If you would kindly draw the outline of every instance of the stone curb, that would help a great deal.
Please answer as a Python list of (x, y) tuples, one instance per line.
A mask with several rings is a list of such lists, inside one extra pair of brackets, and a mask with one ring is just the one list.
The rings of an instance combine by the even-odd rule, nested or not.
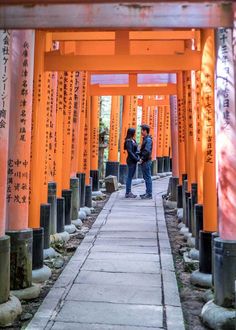
[(61, 309), (63, 301), (67, 295), (77, 276), (80, 268), (81, 268), (88, 256), (98, 233), (105, 222), (106, 222), (108, 214), (109, 214), (113, 206), (115, 201), (119, 194), (119, 191), (112, 194), (104, 206), (93, 225), (88, 234), (90, 238), (89, 242), (84, 241), (80, 244), (72, 257), (68, 263), (51, 289), (26, 329), (28, 330), (49, 329), (51, 328), (52, 324), (50, 324), (56, 316), (59, 309)]
[(165, 217), (162, 197), (160, 193), (156, 197), (156, 209), (157, 215), (158, 237), (159, 244), (160, 250), (160, 258), (162, 274), (163, 288), (164, 301), (164, 305), (166, 316), (166, 322), (168, 330), (183, 330), (185, 329), (182, 309), (180, 299), (175, 270), (171, 248), (167, 229)]

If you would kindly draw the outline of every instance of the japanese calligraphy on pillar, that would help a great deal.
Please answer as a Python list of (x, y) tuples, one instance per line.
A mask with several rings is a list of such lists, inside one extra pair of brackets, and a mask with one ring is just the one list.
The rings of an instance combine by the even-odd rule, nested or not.
[(84, 155), (84, 142), (83, 135), (80, 133), (84, 131), (85, 121), (85, 116), (87, 100), (87, 90), (88, 76), (87, 72), (83, 71), (81, 71), (79, 77), (79, 95), (80, 93), (79, 102), (79, 132), (80, 132), (79, 136), (78, 149), (79, 147), (78, 156), (78, 171), (83, 171), (83, 165), (84, 159), (83, 161)]
[(168, 105), (169, 106), (164, 106), (164, 113), (165, 117), (164, 122), (164, 135), (163, 152), (163, 156), (169, 156), (170, 142), (170, 106)]
[[(55, 137), (56, 131), (56, 117), (57, 97), (57, 88), (58, 78), (58, 74), (56, 71), (51, 73), (51, 87), (50, 96), (51, 94), (50, 103), (50, 122), (49, 143), (49, 176), (53, 179), (55, 179), (56, 166), (55, 155), (56, 157), (55, 141), (56, 135)], [(55, 50), (59, 49), (59, 42), (54, 41), (52, 44), (52, 49)]]
[(51, 108), (51, 89), (52, 84), (51, 77), (51, 72), (47, 72), (46, 75), (46, 122), (46, 142), (45, 147), (46, 157), (44, 167), (45, 165), (44, 176), (45, 180), (45, 184), (47, 184), (48, 181), (52, 181), (52, 177), (51, 176), (49, 163), (52, 161), (52, 152), (50, 152), (50, 134), (51, 130), (50, 126)]
[(236, 238), (235, 222), (236, 202), (235, 185), (232, 181), (234, 181), (236, 170), (236, 150), (235, 146), (236, 136), (235, 99), (235, 58), (236, 54), (233, 53), (233, 37), (231, 29), (221, 28), (217, 30), (217, 67), (216, 90), (217, 94), (216, 121), (217, 132), (216, 139), (217, 165), (218, 171), (218, 200), (219, 206), (218, 211), (219, 227), (220, 237), (227, 240), (235, 240)]
[(63, 128), (64, 106), (64, 73), (62, 72), (58, 72), (57, 96), (56, 117), (55, 144), (54, 142), (55, 150), (55, 174), (54, 176), (57, 183), (57, 190), (60, 196), (62, 187), (61, 185), (62, 165), (62, 156), (63, 134)]
[(137, 124), (137, 111), (138, 101), (138, 97), (136, 96), (131, 96), (131, 101), (132, 111), (132, 115), (131, 119), (132, 117), (131, 127), (135, 128), (136, 130)]
[[(113, 96), (112, 99), (111, 111), (110, 120), (110, 127), (109, 146), (109, 160), (112, 161), (117, 161), (118, 159), (118, 151), (119, 133), (119, 129), (120, 109), (120, 103), (119, 96)], [(130, 100), (130, 106), (129, 110), (131, 115), (130, 118), (132, 118), (132, 103)]]
[(91, 123), (91, 170), (97, 170), (98, 168), (98, 162), (99, 142), (99, 128), (100, 108), (100, 98), (96, 96), (95, 96), (93, 97), (92, 98), (92, 104)]
[(158, 157), (162, 157), (163, 155), (163, 144), (164, 126), (164, 108), (163, 106), (159, 106), (158, 109), (158, 135), (157, 144), (158, 142), (157, 149), (157, 155)]
[(72, 136), (71, 155), (71, 175), (75, 176), (77, 171), (78, 155), (78, 149), (79, 129), (79, 101), (80, 95), (79, 72), (75, 72), (75, 76), (74, 95), (74, 103), (72, 132)]
[(28, 214), (29, 192), (30, 157), (31, 133), (32, 100), (33, 84), (33, 74), (34, 52), (34, 32), (30, 30), (15, 31), (12, 32), (12, 72), (10, 114), (10, 129), (11, 133), (9, 147), (8, 170), (8, 178), (7, 193), (9, 229), (21, 229), (23, 220), (25, 229), (28, 225)]
[(0, 30), (0, 174), (1, 172), (0, 179), (0, 237), (5, 234), (6, 201), (7, 181), (7, 165), (8, 149), (9, 127), (9, 119), (10, 97), (10, 67), (11, 59), (10, 55), (11, 51), (11, 35), (10, 31), (6, 30)]

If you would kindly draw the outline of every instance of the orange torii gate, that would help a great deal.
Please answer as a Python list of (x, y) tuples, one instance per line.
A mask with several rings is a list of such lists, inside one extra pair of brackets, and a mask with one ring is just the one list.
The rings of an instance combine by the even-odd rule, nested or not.
[[(211, 250), (210, 246), (211, 232), (217, 230), (216, 182), (215, 169), (216, 165), (215, 154), (213, 82), (214, 69), (213, 56), (214, 42), (213, 31), (205, 31), (201, 32), (202, 39), (203, 59), (200, 51), (183, 48), (183, 42), (171, 42), (174, 35), (182, 40), (195, 39), (198, 31), (189, 31), (185, 34), (180, 31), (124, 31), (110, 32), (115, 34), (107, 40), (115, 45), (107, 47), (106, 54), (102, 54), (103, 44), (99, 41), (97, 49), (100, 54), (92, 52), (91, 45), (83, 43), (81, 49), (77, 45), (74, 54), (62, 54), (58, 51), (48, 49), (47, 42), (54, 40), (51, 33), (37, 31), (36, 43), (35, 72), (36, 99), (34, 97), (33, 112), (32, 159), (31, 163), (32, 187), (31, 195), (34, 206), (30, 205), (30, 220), (29, 225), (39, 227), (39, 204), (47, 202), (47, 192), (48, 184), (51, 178), (51, 155), (48, 149), (51, 139), (47, 140), (47, 134), (52, 132), (47, 126), (47, 113), (53, 90), (47, 91), (47, 84), (50, 80), (51, 72), (59, 71), (58, 78), (59, 83), (61, 73), (82, 71), (89, 72), (112, 72), (116, 70), (124, 72), (162, 72), (164, 66), (168, 72), (182, 72), (189, 79), (189, 72), (192, 70), (200, 72), (202, 88), (199, 92), (202, 96), (201, 103), (197, 101), (196, 118), (186, 118), (186, 106), (178, 108), (180, 115), (178, 122), (187, 127), (185, 131), (185, 141), (178, 142), (183, 151), (183, 142), (186, 146), (185, 154), (178, 163), (182, 165), (178, 172), (182, 174), (188, 174), (189, 186), (204, 177), (202, 191), (197, 194), (202, 197), (204, 226), (201, 235), (200, 256), (206, 258), (203, 252)], [(107, 13), (111, 13), (117, 3), (104, 4), (100, 3), (89, 4), (93, 7), (101, 10), (91, 10), (92, 21), (85, 20), (83, 14), (80, 23), (74, 18), (75, 4), (68, 3), (68, 9), (72, 15), (69, 19), (62, 10), (66, 4), (59, 5), (54, 1), (53, 8), (50, 1), (39, 10), (39, 5), (36, 1), (34, 6), (19, 6), (14, 0), (10, 0), (0, 7), (0, 13), (6, 15), (2, 27), (50, 27), (54, 28), (63, 23), (65, 27), (75, 28), (74, 22), (84, 28), (88, 28), (102, 26), (111, 29), (115, 17), (107, 14), (108, 20), (103, 20)], [(230, 168), (230, 154), (234, 155), (233, 140), (234, 134), (233, 107), (235, 100), (234, 90), (230, 90), (230, 102), (226, 99), (218, 105), (218, 121), (221, 125), (219, 133), (221, 138), (216, 149), (219, 172), (217, 179), (220, 187), (219, 194), (223, 202), (219, 207), (220, 239), (215, 241), (216, 247), (224, 247), (230, 240), (234, 239), (235, 226), (232, 220), (233, 208), (229, 195), (234, 197), (234, 193), (226, 173)], [(203, 27), (232, 26), (232, 8), (230, 3), (225, 6), (218, 6), (213, 1), (212, 6), (206, 6), (200, 3), (177, 10), (177, 4), (167, 4), (164, 11), (176, 18), (175, 27), (181, 27), (184, 20), (187, 27)], [(89, 87), (85, 94), (86, 106), (85, 119), (81, 122), (80, 130), (88, 129), (92, 123), (90, 115), (90, 96), (97, 97), (103, 93), (113, 95), (177, 95), (177, 85), (171, 83), (154, 86), (141, 86), (133, 82), (132, 86), (97, 86)], [(217, 50), (220, 55), (227, 49), (228, 62), (232, 73), (234, 69), (232, 45), (232, 29), (219, 29), (217, 33), (218, 39)], [(153, 3), (148, 11), (140, 4), (149, 19), (146, 28), (165, 27), (171, 22), (163, 18), (163, 10), (158, 3)], [(129, 21), (130, 8), (119, 4), (120, 14), (117, 25), (125, 29), (128, 21), (131, 27), (139, 27), (139, 9), (133, 6), (133, 15)], [(90, 157), (88, 147), (90, 136), (86, 139), (82, 139), (83, 159), (78, 162), (78, 171), (86, 171), (86, 183), (89, 184), (90, 169)], [(147, 41), (147, 35), (152, 41), (154, 35), (165, 40), (169, 34), (168, 43), (160, 42), (159, 38), (155, 40), (149, 54), (143, 47), (144, 42), (139, 43), (138, 36), (141, 32), (143, 40)], [(222, 91), (222, 73), (227, 75), (227, 67), (220, 56), (218, 60), (218, 79), (217, 92)], [(200, 134), (197, 147), (202, 153), (202, 157), (191, 159), (190, 155), (191, 147), (196, 141), (195, 135)], [(188, 112), (194, 112), (194, 89), (190, 98), (188, 90), (186, 100)], [(195, 121), (194, 125), (198, 127), (201, 120), (204, 124), (202, 133), (194, 132), (192, 139), (191, 130), (191, 120)], [(0, 241), (5, 232), (4, 206), (0, 221)], [(218, 287), (216, 303), (225, 307), (225, 300)], [(66, 32), (68, 40), (60, 40), (64, 42), (74, 42), (75, 35), (69, 36), (71, 32)], [(81, 13), (87, 13), (87, 4), (76, 4), (81, 9)], [(185, 83), (183, 94), (178, 86), (178, 96), (180, 100), (188, 87)], [(63, 123), (63, 112), (56, 120), (59, 128)], [(59, 18), (51, 21), (52, 7)], [(225, 80), (231, 79), (231, 86), (235, 86), (232, 76), (223, 76)], [(202, 259), (200, 263), (201, 270), (208, 271)], [(6, 159), (2, 155), (1, 162), (4, 170)], [(203, 164), (197, 172), (192, 166)], [(69, 150), (65, 161), (71, 162)], [(27, 14), (28, 20), (22, 20), (22, 14)], [(163, 124), (169, 122), (162, 114)], [(127, 45), (127, 34), (131, 39)], [(8, 140), (4, 131), (4, 142)], [(229, 281), (232, 289), (233, 277)], [(83, 32), (77, 32), (80, 39)], [(124, 46), (118, 45), (124, 39)], [(63, 94), (67, 86), (63, 86), (64, 90), (59, 92)], [(86, 157), (89, 157), (88, 161), (84, 167)], [(168, 54), (160, 53), (159, 48)], [(140, 49), (144, 54), (136, 53)], [(219, 156), (225, 156), (223, 162)], [(116, 53), (107, 54), (111, 50)], [(224, 143), (225, 139), (231, 147)], [(225, 212), (228, 208), (232, 213)], [(67, 177), (69, 182), (71, 172)], [(165, 126), (167, 133), (169, 127)], [(43, 20), (40, 15), (45, 15)], [(68, 105), (72, 100), (67, 100)], [(226, 125), (231, 130), (226, 130)], [(221, 271), (223, 266), (218, 266)], [(210, 12), (214, 12), (213, 18)], [(211, 54), (211, 60), (207, 58)], [(8, 147), (0, 145), (4, 149)], [(191, 75), (191, 86), (193, 80)]]

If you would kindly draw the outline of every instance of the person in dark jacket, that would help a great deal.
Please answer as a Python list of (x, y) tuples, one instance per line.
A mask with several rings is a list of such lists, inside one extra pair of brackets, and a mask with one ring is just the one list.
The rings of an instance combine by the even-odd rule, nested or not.
[(145, 180), (146, 189), (146, 193), (139, 196), (143, 199), (152, 199), (152, 181), (151, 176), (152, 156), (152, 150), (153, 144), (151, 136), (149, 135), (150, 131), (150, 127), (147, 125), (143, 124), (142, 126), (141, 124), (141, 134), (143, 138), (143, 140), (140, 151), (140, 162), (144, 180)]
[(138, 146), (135, 139), (135, 130), (134, 128), (130, 128), (127, 130), (127, 134), (125, 139), (124, 148), (127, 152), (128, 153), (127, 158), (128, 174), (126, 182), (126, 192), (125, 197), (128, 198), (136, 198), (137, 196), (138, 195), (134, 195), (131, 191), (132, 179), (134, 175), (136, 170), (137, 162), (139, 161), (138, 150)]

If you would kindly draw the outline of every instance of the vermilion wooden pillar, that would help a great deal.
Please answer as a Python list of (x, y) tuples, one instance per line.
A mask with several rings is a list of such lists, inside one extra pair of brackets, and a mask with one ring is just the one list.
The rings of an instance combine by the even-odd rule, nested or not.
[(163, 138), (163, 148), (164, 166), (164, 172), (169, 172), (170, 170), (170, 129), (170, 104), (169, 95), (168, 97), (168, 105), (166, 106), (164, 106), (164, 119)]
[(42, 31), (36, 31), (35, 40), (35, 49), (34, 72), (34, 91), (33, 102), (32, 125), (31, 163), (31, 167), (30, 182), (31, 186), (30, 193), (29, 218), (29, 226), (33, 228), (38, 228), (40, 225), (40, 204), (47, 202), (47, 193), (48, 185), (47, 176), (46, 145), (46, 94), (46, 81), (47, 75), (44, 70), (44, 54), (46, 50), (46, 32)]
[(217, 203), (216, 184), (215, 139), (215, 119), (214, 88), (214, 79), (215, 59), (214, 30), (204, 30), (202, 37), (203, 42), (202, 47), (201, 90), (202, 103), (201, 106), (203, 119), (202, 136), (203, 160), (203, 230), (200, 230), (199, 235), (199, 271), (192, 273), (191, 278), (191, 282), (201, 286), (201, 277), (203, 272), (205, 279), (205, 283), (207, 282), (210, 288), (212, 285), (212, 279), (211, 275), (212, 269), (212, 233), (217, 231)]
[(182, 72), (178, 72), (177, 77), (177, 84), (178, 112), (178, 146), (179, 166), (179, 182), (181, 186), (182, 184), (182, 178), (183, 174), (186, 174), (185, 159), (185, 142), (186, 138), (185, 131), (185, 108), (184, 104), (183, 87), (183, 74)]
[(203, 158), (202, 137), (202, 128), (204, 123), (201, 108), (201, 72), (197, 70), (196, 75), (195, 95), (196, 101), (195, 99), (196, 105), (196, 174), (197, 178), (198, 196), (198, 203), (201, 204), (203, 203)]
[(120, 158), (120, 163), (121, 165), (125, 165), (126, 163), (126, 159), (127, 155), (125, 150), (124, 149), (124, 144), (125, 138), (127, 131), (130, 126), (130, 120), (129, 116), (130, 112), (129, 113), (130, 101), (130, 96), (124, 96), (123, 101), (122, 121), (121, 132)]
[(90, 181), (90, 154), (91, 146), (90, 142), (91, 142), (90, 132), (91, 122), (91, 100), (89, 95), (87, 98), (86, 104), (85, 117), (84, 137), (84, 148), (83, 167), (83, 171), (86, 175), (86, 185), (89, 185)]
[(84, 145), (84, 141), (83, 136), (85, 124), (85, 116), (87, 97), (87, 91), (88, 77), (88, 73), (85, 71), (81, 71), (79, 77), (79, 91), (80, 95), (79, 100), (79, 129), (80, 135), (78, 145), (78, 172), (83, 172), (83, 165)]
[(165, 107), (163, 106), (159, 106), (158, 109), (158, 126), (157, 145), (157, 149), (158, 173), (162, 173), (164, 170), (164, 161), (163, 154), (164, 136), (164, 129), (165, 111)]
[(120, 160), (119, 179), (120, 183), (124, 184), (126, 180), (127, 168), (126, 163), (127, 153), (125, 149), (124, 151), (124, 144), (127, 131), (131, 126), (131, 96), (124, 96), (123, 99), (122, 121), (121, 129), (120, 142)]
[(202, 146), (204, 154), (203, 165), (203, 182), (204, 224), (204, 230), (210, 232), (216, 231), (217, 229), (216, 184), (215, 149), (215, 122), (214, 99), (214, 67), (215, 63), (214, 48), (214, 41), (213, 32), (209, 32), (209, 35), (206, 40), (204, 46), (203, 51), (202, 64), (201, 77), (202, 89), (201, 93), (202, 97), (202, 112), (204, 125), (203, 126)]
[(180, 177), (179, 176), (179, 166), (178, 147), (178, 118), (177, 101), (177, 97), (175, 96), (171, 96), (170, 99), (170, 117), (171, 135), (171, 139), (172, 159), (172, 176), (176, 178)]
[(64, 108), (63, 131), (63, 137), (62, 160), (62, 189), (69, 189), (70, 185), (71, 167), (71, 156), (72, 134), (73, 121), (74, 101), (74, 88), (75, 76), (74, 72), (64, 72), (64, 96), (65, 100), (64, 104), (65, 108)]
[[(7, 30), (0, 30), (0, 110), (0, 181), (0, 205), (1, 203), (0, 212), (0, 265), (0, 310), (3, 303), (5, 306), (9, 298), (10, 290), (10, 238), (5, 235), (6, 223), (6, 206), (8, 194), (7, 193), (7, 175), (8, 153), (9, 131), (10, 98), (11, 67), (11, 32)], [(0, 319), (0, 325), (6, 325), (5, 314)], [(10, 321), (14, 321), (16, 316), (15, 314)]]
[(99, 143), (99, 130), (100, 110), (100, 99), (98, 96), (94, 96), (93, 98), (92, 96), (91, 115), (91, 127), (90, 131), (91, 137), (91, 167), (90, 174), (92, 178), (93, 190), (95, 191), (99, 190), (99, 178), (98, 163)]
[(55, 150), (55, 173), (54, 177), (57, 184), (57, 196), (61, 198), (62, 186), (62, 157), (63, 135), (63, 129), (64, 97), (64, 72), (58, 72), (57, 96), (56, 118), (55, 142), (56, 147)]
[(195, 150), (195, 131), (194, 112), (195, 110), (193, 106), (193, 102), (192, 97), (193, 97), (192, 90), (192, 76), (190, 71), (187, 71), (186, 74), (186, 137), (188, 141), (187, 144), (187, 151), (188, 159), (187, 157), (188, 164), (187, 169), (188, 167), (188, 190), (190, 193), (192, 183), (196, 183), (195, 158), (196, 155)]
[(28, 228), (29, 185), (30, 167), (31, 126), (32, 104), (33, 80), (34, 46), (34, 32), (31, 30), (23, 31), (13, 31), (13, 43), (12, 72), (10, 114), (10, 130), (11, 132), (9, 144), (8, 173), (8, 196), (7, 200), (8, 204), (8, 230), (20, 230)]
[(73, 116), (72, 135), (71, 156), (71, 176), (74, 177), (76, 176), (78, 168), (78, 155), (79, 151), (78, 146), (80, 136), (79, 125), (79, 119), (80, 121), (79, 112), (79, 107), (80, 93), (79, 78), (80, 74), (79, 72), (75, 72), (75, 76), (74, 97), (74, 103)]
[[(110, 125), (109, 142), (108, 161), (106, 165), (106, 176), (111, 175), (115, 175), (118, 179), (119, 177), (119, 169), (118, 148), (119, 141), (120, 113), (120, 96), (112, 96), (111, 112), (110, 119)], [(132, 114), (132, 103), (130, 104), (131, 112)]]
[(0, 211), (0, 239), (5, 235), (6, 221), (6, 199), (12, 196), (7, 196), (7, 168), (8, 154), (9, 132), (9, 125), (10, 103), (10, 94), (11, 60), (11, 32), (7, 30), (0, 30), (0, 82), (0, 96), (1, 94), (0, 103), (0, 110), (1, 108), (0, 117), (0, 202), (1, 206)]
[(31, 125), (32, 105), (33, 79), (34, 49), (35, 36), (33, 30), (14, 30), (12, 33), (12, 69), (10, 115), (10, 130), (8, 164), (8, 183), (7, 188), (8, 192), (7, 207), (7, 220), (8, 234), (11, 238), (11, 259), (10, 286), (12, 290), (18, 290), (25, 289), (32, 286), (32, 240), (33, 236), (32, 229), (28, 229), (28, 221), (30, 170)]
[(142, 124), (147, 124), (149, 121), (149, 108), (148, 104), (149, 96), (145, 95), (143, 97), (142, 113)]

